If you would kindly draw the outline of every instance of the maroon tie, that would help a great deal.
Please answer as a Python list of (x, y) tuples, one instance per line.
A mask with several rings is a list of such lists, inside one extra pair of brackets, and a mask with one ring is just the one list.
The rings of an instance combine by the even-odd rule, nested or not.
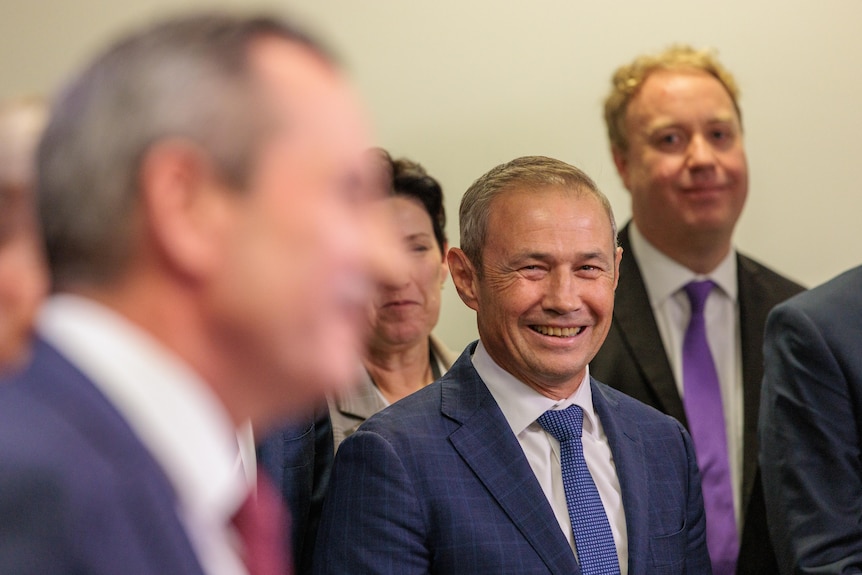
[(263, 470), (259, 469), (257, 475), (257, 490), (249, 495), (232, 519), (233, 524), (239, 534), (243, 546), (241, 555), (250, 575), (292, 575), (292, 566), (285, 543), (286, 533), (289, 528), (289, 518), (281, 498), (272, 484), (264, 474)]

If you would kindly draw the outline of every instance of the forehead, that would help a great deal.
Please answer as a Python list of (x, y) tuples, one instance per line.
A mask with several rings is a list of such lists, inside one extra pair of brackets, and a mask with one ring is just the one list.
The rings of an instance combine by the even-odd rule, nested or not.
[(718, 79), (702, 70), (659, 70), (649, 75), (638, 92), (632, 99), (627, 109), (627, 119), (638, 124), (665, 124), (689, 119), (703, 121), (738, 121), (738, 116), (730, 95)]
[(555, 243), (566, 242), (574, 237), (594, 234), (598, 237), (611, 239), (613, 234), (610, 219), (599, 199), (592, 192), (553, 185), (513, 187), (503, 192), (492, 201), (490, 208), (488, 231), (489, 243), (495, 242), (499, 245), (515, 246), (520, 243), (545, 238)]
[(330, 144), (336, 144), (345, 139), (350, 139), (352, 143), (361, 142), (364, 150), (368, 140), (368, 132), (363, 113), (353, 90), (335, 67), (307, 47), (278, 37), (263, 37), (253, 42), (249, 48), (250, 68), (269, 116), (268, 121), (293, 133), (302, 132), (302, 137), (312, 142), (317, 139)]
[(384, 201), (391, 206), (395, 219), (403, 227), (410, 228), (412, 233), (416, 233), (416, 228), (422, 228), (422, 231), (433, 229), (431, 219), (420, 200), (411, 196), (399, 195), (387, 197)]

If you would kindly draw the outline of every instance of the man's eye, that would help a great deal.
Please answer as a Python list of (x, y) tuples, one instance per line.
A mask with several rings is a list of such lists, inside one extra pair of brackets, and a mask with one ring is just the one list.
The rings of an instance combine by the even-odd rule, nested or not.
[(712, 140), (720, 145), (727, 145), (733, 142), (734, 138), (734, 134), (732, 131), (723, 129), (716, 129), (711, 132), (711, 136)]
[(685, 140), (684, 135), (678, 132), (668, 132), (657, 135), (654, 141), (657, 148), (664, 151), (673, 151), (682, 149), (685, 145)]

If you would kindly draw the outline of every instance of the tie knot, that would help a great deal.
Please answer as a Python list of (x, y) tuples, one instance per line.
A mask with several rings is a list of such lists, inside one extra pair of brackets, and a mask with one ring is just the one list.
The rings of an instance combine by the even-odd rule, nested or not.
[(561, 442), (574, 438), (580, 438), (582, 433), (583, 415), (583, 411), (581, 407), (576, 405), (572, 405), (563, 410), (549, 410), (542, 414), (537, 420), (543, 429)]
[(702, 314), (704, 309), (707, 298), (709, 294), (715, 285), (712, 280), (703, 280), (701, 281), (693, 281), (685, 285), (685, 290), (690, 302), (692, 310), (692, 315)]

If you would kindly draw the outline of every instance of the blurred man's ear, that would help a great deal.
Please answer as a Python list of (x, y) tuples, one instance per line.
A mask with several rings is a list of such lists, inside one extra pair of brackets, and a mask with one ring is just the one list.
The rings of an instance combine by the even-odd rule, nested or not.
[(177, 272), (190, 278), (203, 277), (217, 265), (223, 253), (221, 248), (227, 240), (226, 235), (231, 227), (236, 212), (231, 208), (237, 199), (219, 179), (210, 159), (197, 145), (180, 139), (157, 142), (146, 153), (141, 163), (140, 178), (141, 201), (145, 231), (153, 253)]
[(472, 264), (464, 252), (459, 248), (454, 247), (449, 249), (447, 256), (449, 270), (458, 293), (463, 302), (474, 311), (478, 311), (477, 286), (477, 276), (476, 271)]

